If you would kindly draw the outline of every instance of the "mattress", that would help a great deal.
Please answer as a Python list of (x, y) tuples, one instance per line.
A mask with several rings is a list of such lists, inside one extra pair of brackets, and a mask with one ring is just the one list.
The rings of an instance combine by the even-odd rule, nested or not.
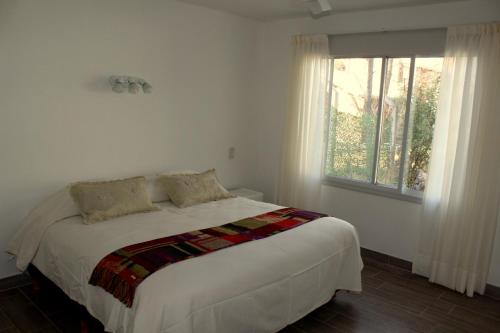
[(233, 198), (180, 209), (169, 203), (159, 204), (161, 211), (130, 215), (91, 225), (84, 225), (78, 216), (68, 218), (49, 226), (43, 235), (33, 263), (40, 271), (62, 289), (70, 298), (86, 307), (90, 314), (102, 322), (106, 330), (111, 332), (228, 333), (242, 332), (246, 333), (275, 332), (294, 322), (328, 301), (338, 289), (361, 292), (361, 261), (358, 237), (353, 226), (346, 222), (332, 217), (322, 218), (285, 232), (263, 239), (246, 243), (171, 265), (158, 271), (143, 281), (136, 291), (133, 305), (130, 309), (103, 289), (87, 284), (93, 269), (104, 256), (122, 247), (149, 240), (222, 224), (282, 208), (275, 205), (242, 198)]

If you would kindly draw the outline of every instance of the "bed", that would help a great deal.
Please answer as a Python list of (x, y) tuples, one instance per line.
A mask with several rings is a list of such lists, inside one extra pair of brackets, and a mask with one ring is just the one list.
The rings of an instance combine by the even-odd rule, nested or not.
[(275, 205), (237, 197), (180, 209), (169, 202), (159, 203), (160, 211), (129, 215), (93, 225), (83, 225), (80, 216), (73, 216), (48, 225), (41, 238), (35, 255), (31, 262), (35, 267), (60, 288), (73, 300), (82, 305), (111, 332), (166, 332), (170, 333), (193, 332), (213, 333), (238, 332), (276, 332), (299, 319), (331, 299), (337, 290), (361, 291), (361, 274), (362, 264), (356, 231), (350, 223), (331, 217), (322, 218), (285, 232), (263, 239), (242, 244), (203, 256), (180, 262), (157, 271), (142, 283), (136, 291), (133, 306), (129, 308), (101, 288), (92, 286), (88, 282), (94, 268), (101, 259), (109, 253), (124, 246), (162, 237), (219, 225), (282, 208)]

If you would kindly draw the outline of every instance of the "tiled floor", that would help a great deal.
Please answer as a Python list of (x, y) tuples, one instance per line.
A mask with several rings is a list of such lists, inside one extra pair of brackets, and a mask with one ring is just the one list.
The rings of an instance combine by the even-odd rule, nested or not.
[[(500, 333), (500, 302), (480, 296), (471, 299), (438, 286), (429, 284), (425, 279), (412, 275), (408, 272), (366, 257), (363, 274), (364, 292), (359, 295), (339, 291), (336, 298), (296, 323), (284, 329), (280, 333), (363, 332), (375, 333), (380, 332), (429, 332), (444, 333), (455, 332)], [(23, 332), (79, 332), (79, 321), (77, 313), (62, 293), (53, 290), (34, 295), (30, 285), (0, 291), (0, 333)], [(103, 328), (95, 322), (90, 331), (100, 332)]]

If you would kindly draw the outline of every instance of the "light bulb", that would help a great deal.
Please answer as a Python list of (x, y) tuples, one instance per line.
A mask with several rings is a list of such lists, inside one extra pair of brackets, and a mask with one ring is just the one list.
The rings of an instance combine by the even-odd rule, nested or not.
[(140, 86), (139, 84), (135, 82), (131, 82), (130, 84), (129, 82), (129, 88), (128, 86), (129, 93), (136, 94), (139, 92)]
[(125, 84), (117, 82), (115, 82), (112, 87), (112, 90), (117, 93), (123, 93), (125, 89)]

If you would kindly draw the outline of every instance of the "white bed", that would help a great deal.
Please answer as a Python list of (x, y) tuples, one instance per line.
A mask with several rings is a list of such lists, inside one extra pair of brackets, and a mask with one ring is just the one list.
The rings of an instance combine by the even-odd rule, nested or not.
[(131, 215), (92, 225), (83, 225), (79, 216), (71, 217), (50, 225), (44, 233), (32, 263), (72, 299), (85, 306), (92, 315), (103, 323), (108, 332), (178, 332), (229, 333), (276, 332), (330, 300), (337, 289), (361, 291), (361, 274), (362, 264), (356, 230), (348, 223), (332, 217), (322, 218), (291, 230), (260, 240), (242, 244), (203, 256), (177, 263), (160, 270), (146, 279), (137, 289), (133, 306), (128, 308), (103, 289), (88, 284), (89, 277), (99, 260), (109, 253), (124, 246), (174, 234), (218, 225), (281, 208), (275, 205), (239, 198), (235, 198), (179, 209), (169, 203), (158, 204), (162, 211)]

